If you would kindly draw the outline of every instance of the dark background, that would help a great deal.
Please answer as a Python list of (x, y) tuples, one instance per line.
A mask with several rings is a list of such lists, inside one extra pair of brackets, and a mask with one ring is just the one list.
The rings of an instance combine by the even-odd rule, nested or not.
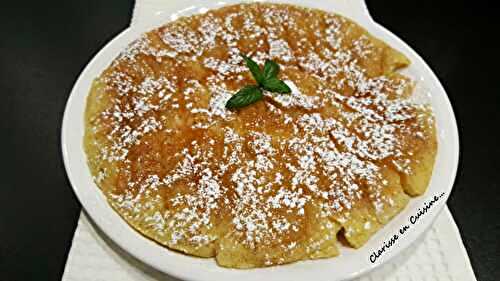
[[(0, 281), (60, 280), (80, 210), (80, 206), (72, 191), (65, 174), (60, 151), (60, 129), (64, 106), (73, 84), (83, 67), (101, 47), (129, 24), (134, 1), (117, 0), (51, 1), (24, 1), (8, 0), (0, 5), (0, 145), (2, 151), (0, 162)], [(500, 281), (500, 224), (498, 220), (500, 212), (499, 130), (500, 126), (499, 46), (497, 42), (500, 35), (498, 13), (491, 3), (479, 1), (425, 1), (376, 0), (367, 2), (374, 18), (409, 44), (427, 61), (438, 76), (446, 89), (456, 112), (461, 136), (461, 157), (459, 171), (449, 205), (461, 232), (478, 280)]]

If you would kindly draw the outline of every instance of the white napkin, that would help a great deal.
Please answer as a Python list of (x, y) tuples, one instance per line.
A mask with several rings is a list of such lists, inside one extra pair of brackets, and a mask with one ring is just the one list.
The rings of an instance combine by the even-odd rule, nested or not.
[[(383, 266), (376, 271), (357, 279), (357, 281), (476, 281), (466, 250), (465, 250), (457, 227), (447, 207), (445, 207), (428, 233), (394, 261)], [(153, 269), (134, 258), (122, 250), (107, 237), (91, 222), (86, 213), (82, 211), (69, 253), (62, 281), (155, 281), (160, 280), (171, 281), (178, 280)], [(158, 18), (164, 17), (162, 7), (168, 0), (137, 0), (132, 19), (132, 27), (144, 30), (154, 25)], [(176, 5), (173, 1), (168, 5)]]

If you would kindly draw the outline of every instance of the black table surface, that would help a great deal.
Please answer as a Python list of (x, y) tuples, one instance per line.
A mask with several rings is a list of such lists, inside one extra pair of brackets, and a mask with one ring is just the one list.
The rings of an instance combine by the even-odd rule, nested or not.
[[(60, 280), (65, 264), (81, 206), (73, 193), (65, 174), (60, 151), (60, 129), (64, 106), (74, 82), (85, 65), (100, 48), (129, 24), (134, 2), (130, 0), (40, 1), (21, 1), (12, 0), (1, 3), (0, 10), (0, 146), (3, 150), (0, 161), (0, 281)], [(373, 17), (404, 40), (420, 54), (437, 74), (447, 91), (457, 116), (460, 132), (461, 152), (459, 172), (448, 204), (459, 227), (478, 280), (500, 281), (500, 224), (498, 220), (500, 212), (499, 130), (500, 116), (499, 48), (496, 39), (500, 36), (497, 12), (492, 3), (477, 1), (460, 1), (368, 1)]]

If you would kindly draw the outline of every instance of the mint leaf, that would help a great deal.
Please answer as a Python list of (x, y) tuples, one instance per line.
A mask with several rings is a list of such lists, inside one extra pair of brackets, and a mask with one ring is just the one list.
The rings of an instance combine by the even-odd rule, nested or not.
[(259, 87), (255, 85), (250, 85), (252, 86), (246, 86), (241, 89), (234, 95), (228, 100), (225, 106), (228, 109), (235, 109), (243, 107), (254, 103), (262, 99), (263, 97), (262, 91), (261, 91)]
[(276, 78), (279, 72), (279, 65), (275, 62), (270, 60), (266, 60), (264, 67), (264, 76), (265, 80), (271, 79), (272, 78)]
[(257, 63), (250, 58), (245, 55), (241, 54), (242, 57), (245, 61), (247, 66), (252, 74), (252, 75), (259, 85), (263, 83), (264, 79), (265, 81), (264, 75), (261, 70)]
[(276, 93), (286, 94), (291, 93), (291, 90), (287, 84), (277, 78), (272, 78), (265, 80), (262, 86), (265, 90), (272, 92), (278, 92)]

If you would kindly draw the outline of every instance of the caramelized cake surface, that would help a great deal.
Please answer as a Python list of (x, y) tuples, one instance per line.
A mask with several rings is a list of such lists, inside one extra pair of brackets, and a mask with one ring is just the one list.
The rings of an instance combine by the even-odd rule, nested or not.
[[(337, 237), (341, 235), (350, 246), (359, 248), (381, 227), (406, 206), (410, 196), (420, 195), (425, 191), (432, 172), (437, 146), (434, 121), (430, 107), (412, 101), (413, 81), (395, 71), (410, 64), (408, 59), (351, 21), (336, 14), (288, 5), (259, 3), (230, 6), (174, 21), (147, 33), (132, 43), (94, 82), (87, 101), (84, 144), (89, 166), (96, 182), (114, 209), (132, 226), (144, 235), (169, 248), (200, 257), (215, 257), (218, 264), (226, 267), (245, 268), (269, 266), (307, 259), (331, 257), (339, 254)], [(239, 54), (247, 54), (262, 65), (266, 59), (272, 59), (281, 65), (280, 79), (285, 80), (292, 90), (291, 95), (278, 95), (266, 92), (264, 100), (235, 111), (226, 110), (225, 103), (243, 85), (255, 83)]]

